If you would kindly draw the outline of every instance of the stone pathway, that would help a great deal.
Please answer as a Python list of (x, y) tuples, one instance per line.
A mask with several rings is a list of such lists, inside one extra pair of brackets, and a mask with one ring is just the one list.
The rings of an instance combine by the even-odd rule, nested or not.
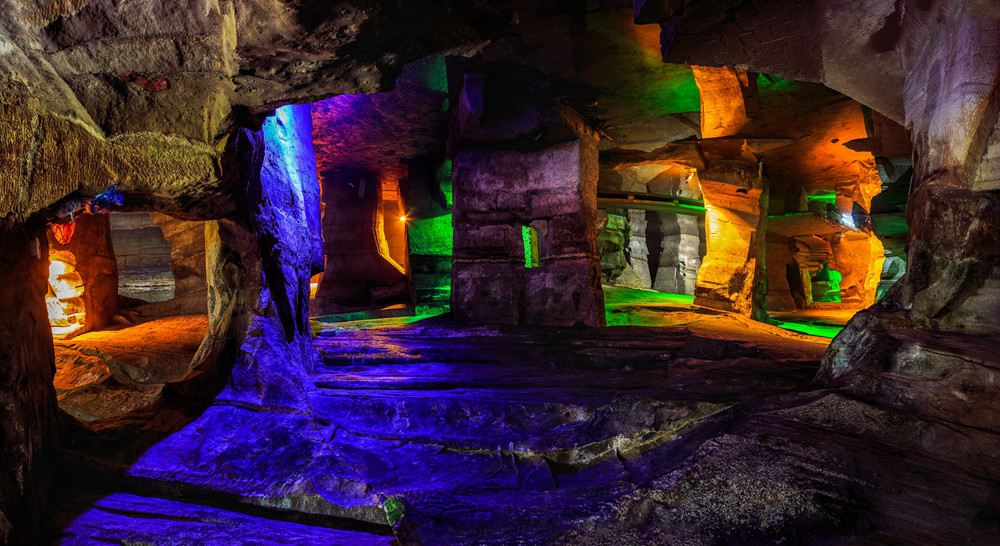
[(110, 495), (70, 497), (62, 538), (72, 544), (129, 541), (157, 544), (237, 544), (292, 540), (328, 544), (381, 544), (393, 537), (404, 545), (555, 545), (953, 543), (987, 544), (1000, 527), (1000, 466), (984, 447), (1000, 445), (995, 433), (955, 423), (945, 423), (812, 385), (823, 343), (768, 327), (743, 327), (739, 318), (690, 312), (691, 329), (634, 326), (599, 329), (457, 327), (444, 318), (392, 318), (322, 325), (315, 341), (323, 360), (309, 377), (308, 402), (301, 409), (255, 405), (222, 396), (185, 426), (161, 440), (122, 447), (127, 430), (66, 446), (73, 467), (115, 484)]
[[(152, 486), (152, 495), (115, 493), (69, 523), (64, 536), (77, 542), (87, 537), (120, 539), (133, 520), (162, 519), (167, 512), (185, 514), (195, 508), (156, 495), (183, 493), (183, 499), (219, 499), (228, 530), (268, 523), (237, 515), (243, 509), (265, 510), (269, 521), (284, 521), (292, 514), (305, 514), (329, 527), (352, 521), (388, 532), (387, 501), (403, 507), (395, 533), (406, 542), (428, 544), (504, 544), (512, 536), (526, 543), (543, 543), (593, 514), (595, 507), (636, 490), (636, 477), (651, 472), (643, 458), (676, 445), (706, 422), (723, 421), (729, 407), (748, 399), (800, 389), (812, 379), (822, 347), (808, 340), (778, 350), (759, 344), (700, 337), (682, 329), (631, 327), (600, 330), (501, 328), (456, 328), (445, 319), (388, 318), (364, 322), (324, 324), (316, 340), (323, 363), (315, 370), (309, 402), (314, 418), (217, 401), (190, 425), (144, 451), (136, 461), (105, 461), (105, 466), (121, 468), (123, 488)], [(179, 515), (163, 533), (190, 533), (183, 522), (199, 528), (208, 516)], [(109, 502), (120, 511), (107, 515)]]

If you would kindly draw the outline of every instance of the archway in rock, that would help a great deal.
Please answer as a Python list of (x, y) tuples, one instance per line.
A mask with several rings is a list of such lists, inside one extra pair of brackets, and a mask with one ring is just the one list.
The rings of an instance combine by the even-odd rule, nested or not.
[(179, 220), (157, 212), (107, 212), (100, 214), (82, 214), (73, 219), (71, 236), (66, 234), (68, 224), (54, 224), (49, 232), (50, 294), (47, 299), (54, 340), (55, 364), (54, 384), (60, 409), (91, 429), (112, 428), (132, 415), (148, 414), (164, 404), (163, 390), (168, 384), (182, 380), (191, 372), (192, 362), (208, 331), (205, 236), (205, 223)]
[(363, 317), (439, 313), (448, 309), (451, 291), (452, 226), (451, 161), (444, 157), (444, 139), (448, 87), (444, 57), (433, 56), (407, 64), (393, 91), (370, 95), (342, 95), (312, 104), (313, 134), (322, 189), (325, 272), (315, 278), (312, 312), (329, 321)]

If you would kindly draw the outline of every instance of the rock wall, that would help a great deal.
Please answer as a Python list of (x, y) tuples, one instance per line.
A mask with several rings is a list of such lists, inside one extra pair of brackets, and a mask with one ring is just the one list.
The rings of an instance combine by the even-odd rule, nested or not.
[[(165, 278), (172, 279), (172, 295), (128, 310), (128, 314), (146, 318), (171, 315), (203, 314), (207, 308), (205, 230), (205, 222), (181, 220), (165, 214), (154, 212), (116, 214), (112, 216), (112, 225), (116, 259), (123, 273), (131, 275), (143, 275), (157, 280)], [(164, 273), (169, 269), (169, 277)]]
[(55, 431), (56, 399), (53, 387), (54, 355), (45, 302), (48, 273), (48, 251), (45, 233), (40, 229), (31, 229), (2, 222), (0, 226), (0, 287), (6, 307), (0, 315), (0, 462), (0, 539), (0, 543), (40, 543), (48, 520), (48, 501), (54, 485), (51, 480)]
[(207, 305), (205, 227), (204, 222), (180, 220), (164, 214), (154, 213), (151, 218), (161, 230), (170, 248), (170, 268), (173, 275), (175, 286), (174, 299), (172, 308), (179, 314), (205, 313)]
[(109, 215), (105, 214), (85, 214), (76, 217), (74, 234), (71, 240), (65, 245), (60, 244), (49, 234), (50, 249), (61, 251), (67, 251), (73, 254), (76, 260), (75, 266), (83, 281), (84, 289), (82, 297), (86, 313), (84, 327), (74, 332), (75, 336), (89, 331), (101, 329), (111, 324), (118, 311), (118, 268), (113, 247)]
[(142, 212), (115, 213), (110, 216), (114, 251), (120, 270), (149, 267), (170, 267), (171, 249), (160, 228), (153, 222), (150, 213)]
[[(452, 291), (452, 313), (460, 320), (472, 322), (494, 322), (516, 324), (603, 325), (603, 297), (600, 287), (600, 267), (596, 244), (597, 138), (584, 133), (579, 140), (554, 146), (537, 152), (519, 152), (500, 149), (460, 149), (454, 160), (454, 222), (455, 234)], [(524, 226), (535, 229), (539, 235), (538, 267), (526, 268), (522, 231)]]

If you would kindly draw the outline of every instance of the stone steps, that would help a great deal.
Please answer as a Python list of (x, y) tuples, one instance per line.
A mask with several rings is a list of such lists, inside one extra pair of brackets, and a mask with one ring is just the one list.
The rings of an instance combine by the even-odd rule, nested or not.
[(124, 492), (112, 492), (99, 498), (73, 498), (80, 504), (69, 509), (62, 505), (60, 516), (67, 520), (58, 539), (59, 544), (70, 546), (108, 543), (164, 545), (169, 544), (205, 544), (224, 545), (247, 544), (314, 544), (354, 546), (386, 546), (393, 543), (394, 537), (388, 527), (379, 532), (335, 528), (315, 520), (307, 522), (297, 521), (295, 515), (282, 514), (272, 511), (257, 511), (251, 514), (244, 508), (236, 510), (192, 501), (181, 501)]

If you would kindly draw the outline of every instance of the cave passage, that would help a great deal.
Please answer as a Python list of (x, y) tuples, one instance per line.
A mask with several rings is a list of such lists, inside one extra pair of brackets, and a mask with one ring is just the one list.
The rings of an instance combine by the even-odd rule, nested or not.
[(204, 222), (179, 220), (161, 213), (104, 211), (77, 215), (69, 221), (54, 224), (48, 233), (48, 290), (46, 305), (54, 342), (55, 365), (53, 382), (60, 410), (76, 419), (84, 430), (112, 428), (138, 414), (148, 418), (157, 407), (172, 404), (163, 393), (164, 387), (187, 376), (208, 328), (205, 238)]
[(637, 545), (996, 544), (1000, 531), (1000, 235), (1000, 9), (987, 0), (871, 0), (857, 8), (833, 2), (688, 1), (488, 2), (209, 2), (200, 7), (148, 1), (0, 2), (0, 545), (49, 544)]

